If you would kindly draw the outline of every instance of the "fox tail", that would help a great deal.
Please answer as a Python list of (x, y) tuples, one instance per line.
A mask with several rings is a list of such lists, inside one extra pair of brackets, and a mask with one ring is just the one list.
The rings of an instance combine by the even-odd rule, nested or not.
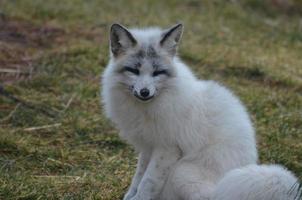
[(290, 172), (284, 168), (278, 165), (249, 165), (249, 166), (242, 168), (232, 170), (226, 174), (218, 184), (216, 188), (214, 193), (213, 200), (302, 200), (302, 190), (297, 178)]

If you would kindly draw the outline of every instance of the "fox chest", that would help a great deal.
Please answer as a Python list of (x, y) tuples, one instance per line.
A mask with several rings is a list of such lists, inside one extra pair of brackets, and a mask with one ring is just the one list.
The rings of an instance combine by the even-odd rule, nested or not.
[(179, 105), (161, 104), (166, 106), (159, 106), (147, 109), (142, 108), (137, 105), (132, 105), (130, 101), (128, 104), (122, 103), (111, 107), (113, 112), (112, 118), (120, 132), (120, 136), (134, 146), (187, 146), (182, 149), (191, 148), (193, 146), (198, 147), (200, 143), (203, 143), (204, 137), (206, 132), (205, 128), (206, 120), (201, 118), (199, 114), (189, 107), (183, 107)]
[(127, 141), (135, 146), (148, 145), (146, 146), (171, 145), (176, 145), (177, 141), (176, 140), (177, 136), (181, 130), (180, 129), (175, 122), (172, 122), (171, 118), (166, 118), (168, 117), (163, 118), (158, 116), (150, 116), (146, 114), (142, 115), (133, 115), (133, 112), (131, 116), (130, 114), (121, 121), (119, 125), (120, 133), (121, 137), (127, 140)]

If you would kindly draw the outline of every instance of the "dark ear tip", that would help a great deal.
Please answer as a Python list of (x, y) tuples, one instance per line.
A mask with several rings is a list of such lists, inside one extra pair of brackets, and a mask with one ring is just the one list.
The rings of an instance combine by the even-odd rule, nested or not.
[(177, 23), (179, 24), (176, 24), (169, 29), (171, 31), (180, 30), (180, 32), (183, 32), (183, 27), (185, 26), (181, 23)]
[(118, 28), (122, 28), (122, 26), (121, 25), (117, 23), (113, 23), (111, 26), (110, 30), (112, 31), (113, 30)]
[(180, 29), (178, 28), (183, 29), (184, 26), (183, 23), (178, 23), (172, 27), (174, 28), (172, 29)]
[(184, 27), (183, 23), (179, 23), (174, 26), (178, 27)]

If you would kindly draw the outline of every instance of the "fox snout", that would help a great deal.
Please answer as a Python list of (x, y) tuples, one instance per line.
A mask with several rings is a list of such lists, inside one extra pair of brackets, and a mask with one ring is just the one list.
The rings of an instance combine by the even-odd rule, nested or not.
[(146, 88), (144, 88), (137, 90), (134, 89), (133, 92), (134, 96), (138, 98), (139, 100), (146, 101), (151, 100), (154, 96), (154, 92), (151, 90), (145, 87)]

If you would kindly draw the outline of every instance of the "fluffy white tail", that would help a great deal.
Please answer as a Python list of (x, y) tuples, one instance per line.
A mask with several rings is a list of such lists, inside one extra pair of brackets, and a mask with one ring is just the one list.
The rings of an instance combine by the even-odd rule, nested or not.
[(301, 188), (296, 177), (288, 171), (281, 166), (273, 165), (251, 165), (246, 167), (238, 169), (233, 170), (226, 174), (226, 176), (219, 182), (215, 191), (213, 200), (302, 200)]

